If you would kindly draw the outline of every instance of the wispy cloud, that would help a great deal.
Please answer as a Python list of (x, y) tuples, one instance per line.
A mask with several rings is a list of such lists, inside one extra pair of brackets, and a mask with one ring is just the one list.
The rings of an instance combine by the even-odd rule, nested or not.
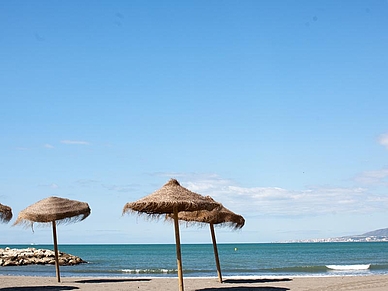
[(111, 191), (122, 192), (128, 193), (129, 192), (134, 192), (135, 190), (135, 189), (134, 185), (101, 185), (106, 189), (107, 189)]
[(76, 181), (75, 180), (75, 184), (80, 187), (92, 187), (99, 186), (100, 184), (100, 182), (96, 180), (90, 179), (80, 179)]
[(90, 143), (85, 141), (71, 140), (62, 140), (61, 142), (62, 144), (75, 145), (89, 145)]
[(108, 184), (104, 184), (102, 181), (90, 179), (79, 179), (74, 182), (75, 186), (81, 188), (93, 188), (97, 189), (100, 188), (116, 192), (135, 192), (139, 187), (139, 185), (135, 184), (126, 184), (122, 185)]
[(383, 133), (385, 134), (381, 134), (378, 138), (378, 140), (379, 144), (380, 144), (387, 148), (388, 150), (388, 133)]
[(388, 187), (388, 168), (383, 168), (383, 169), (372, 171), (365, 171), (355, 178), (356, 181), (360, 183), (374, 185), (387, 185)]
[(194, 179), (189, 182), (184, 183), (184, 186), (193, 191), (205, 195), (209, 195), (229, 208), (241, 214), (250, 215), (298, 216), (303, 216), (336, 213), (367, 213), (388, 208), (388, 197), (370, 193), (368, 189), (359, 187), (313, 187), (302, 190), (294, 190), (277, 187), (243, 187), (236, 185), (233, 181), (214, 176), (210, 176), (205, 179)]
[[(169, 178), (177, 178), (181, 185), (197, 193), (210, 196), (232, 210), (242, 215), (257, 216), (265, 215), (289, 217), (306, 216), (312, 216), (339, 213), (357, 213), (361, 214), (370, 213), (378, 211), (385, 211), (388, 207), (388, 197), (375, 193), (367, 188), (361, 187), (309, 187), (301, 190), (287, 189), (279, 187), (243, 187), (231, 179), (225, 179), (215, 174), (183, 173), (159, 172), (151, 175)], [(388, 179), (388, 168), (387, 170), (365, 173), (363, 175), (371, 180), (373, 179)]]
[(38, 186), (41, 187), (45, 187), (53, 189), (57, 189), (60, 187), (55, 183), (51, 183), (53, 184), (43, 184)]
[(25, 147), (16, 147), (16, 150), (21, 151), (26, 151), (30, 149), (26, 147)]
[(50, 144), (46, 144), (48, 143), (44, 144), (44, 147), (48, 149), (50, 149), (54, 148), (54, 146)]

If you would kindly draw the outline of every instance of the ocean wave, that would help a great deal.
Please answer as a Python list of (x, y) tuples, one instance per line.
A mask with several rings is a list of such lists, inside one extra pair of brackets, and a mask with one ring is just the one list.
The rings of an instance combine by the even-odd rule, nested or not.
[[(245, 275), (252, 276), (269, 275), (280, 276), (285, 275), (290, 276), (317, 275), (330, 276), (338, 274), (345, 275), (355, 275), (368, 274), (372, 272), (377, 273), (388, 273), (388, 264), (371, 264), (369, 269), (365, 270), (336, 270), (328, 269), (326, 265), (298, 266), (292, 266), (273, 268), (222, 268), (222, 271), (225, 276), (240, 276)], [(73, 269), (68, 273), (88, 275), (103, 274), (108, 275), (151, 275), (162, 276), (177, 275), (177, 269), (173, 268), (138, 268), (106, 269), (90, 268), (83, 266), (83, 268), (77, 269)], [(196, 277), (201, 276), (207, 277), (208, 276), (216, 276), (216, 268), (196, 269), (184, 269), (183, 274)]]
[(370, 270), (376, 271), (381, 270), (379, 271), (386, 270), (387, 272), (388, 268), (388, 264), (373, 264), (370, 266)]
[(370, 268), (371, 264), (357, 264), (355, 265), (326, 265), (327, 268), (331, 270), (342, 271), (361, 271), (366, 270)]
[(327, 271), (327, 270), (326, 266), (320, 265), (316, 266), (293, 266), (276, 268), (262, 269), (261, 271), (265, 272), (284, 273), (321, 273)]
[[(334, 276), (388, 274), (388, 242), (384, 243), (349, 243), (315, 244), (219, 244), (220, 262), (223, 276)], [(175, 245), (163, 245), (152, 244), (148, 245), (61, 245), (61, 251), (74, 254), (90, 263), (74, 266), (61, 266), (61, 275), (66, 276), (108, 276), (131, 277), (174, 277), (177, 273)], [(185, 277), (213, 277), (217, 275), (212, 244), (192, 244), (183, 246), (184, 255), (183, 264)], [(20, 267), (15, 266), (1, 267), (0, 275), (10, 275), (55, 276), (55, 270), (54, 266), (33, 265)], [(339, 265), (368, 264), (372, 263), (369, 269), (360, 271), (354, 270), (344, 271), (327, 269), (326, 265)], [(11, 247), (19, 248), (29, 247), (20, 245)], [(238, 251), (233, 250), (237, 247)]]
[(169, 270), (170, 269), (123, 269), (120, 271), (124, 273), (135, 274), (173, 274), (177, 273), (177, 270), (173, 269)]

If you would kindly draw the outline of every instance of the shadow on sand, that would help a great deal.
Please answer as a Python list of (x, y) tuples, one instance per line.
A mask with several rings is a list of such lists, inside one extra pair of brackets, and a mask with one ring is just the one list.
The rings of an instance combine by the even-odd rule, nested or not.
[(285, 291), (290, 290), (289, 288), (277, 287), (264, 286), (256, 287), (250, 287), (241, 286), (237, 287), (229, 287), (211, 288), (197, 289), (194, 291)]
[(70, 286), (25, 286), (21, 287), (10, 287), (0, 288), (0, 291), (38, 291), (42, 290), (53, 291), (59, 291), (74, 290), (79, 289), (78, 287)]
[[(151, 279), (140, 279), (142, 278), (137, 279), (133, 279), (123, 278), (124, 279), (118, 278), (111, 279), (107, 278), (102, 278), (104, 279), (94, 279), (78, 280), (73, 282), (78, 283), (113, 283), (124, 282), (128, 282), (137, 281), (135, 282), (144, 281), (151, 281)], [(0, 290), (1, 291), (1, 288)]]
[(240, 284), (251, 283), (264, 283), (277, 282), (292, 281), (292, 279), (287, 278), (284, 278), (280, 279), (227, 279), (222, 282), (227, 283), (236, 283)]
[[(194, 291), (286, 291), (291, 289), (283, 287), (260, 286), (238, 286), (234, 287), (215, 287), (209, 288), (197, 289)], [(288, 281), (292, 281), (292, 279), (286, 278), (282, 279), (227, 279), (222, 282), (226, 283), (239, 284), (264, 283), (270, 283)]]

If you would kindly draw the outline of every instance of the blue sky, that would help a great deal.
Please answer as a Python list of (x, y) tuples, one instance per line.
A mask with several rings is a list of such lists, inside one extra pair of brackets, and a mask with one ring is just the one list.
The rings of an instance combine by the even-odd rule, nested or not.
[[(217, 229), (218, 242), (263, 242), (348, 235), (388, 227), (388, 95), (388, 1), (205, 1), (2, 1), (0, 12), (0, 151), (0, 203), (12, 206), (15, 218), (22, 209), (43, 198), (57, 196), (88, 202), (92, 210), (90, 217), (80, 223), (58, 226), (59, 243), (174, 243), (173, 226), (163, 221), (151, 221), (135, 215), (120, 215), (124, 204), (152, 193), (173, 177), (192, 191), (213, 197), (247, 219), (243, 230)], [(34, 231), (13, 225), (1, 224), (1, 244), (30, 243), (52, 243), (51, 228), (38, 228)], [(181, 227), (182, 243), (210, 242), (208, 228)]]

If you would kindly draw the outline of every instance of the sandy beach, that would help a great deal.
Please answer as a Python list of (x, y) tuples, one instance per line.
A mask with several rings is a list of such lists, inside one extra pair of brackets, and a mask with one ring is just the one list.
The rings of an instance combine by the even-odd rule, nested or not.
[[(249, 290), (272, 291), (284, 291), (288, 290), (295, 291), (316, 291), (329, 290), (333, 291), (352, 290), (357, 290), (384, 291), (388, 290), (388, 276), (381, 275), (377, 276), (360, 276), (328, 277), (298, 277), (247, 279), (226, 278), (224, 283), (219, 283), (216, 278), (184, 278), (184, 286), (186, 291), (245, 291)], [(85, 277), (81, 278), (69, 277), (63, 277), (61, 283), (56, 282), (56, 278), (52, 277), (4, 276), (0, 276), (0, 291), (27, 291), (50, 290), (54, 291), (67, 290), (88, 290), (92, 291), (103, 290), (138, 290), (149, 291), (153, 290), (174, 291), (178, 290), (178, 282), (177, 278), (101, 278)]]

